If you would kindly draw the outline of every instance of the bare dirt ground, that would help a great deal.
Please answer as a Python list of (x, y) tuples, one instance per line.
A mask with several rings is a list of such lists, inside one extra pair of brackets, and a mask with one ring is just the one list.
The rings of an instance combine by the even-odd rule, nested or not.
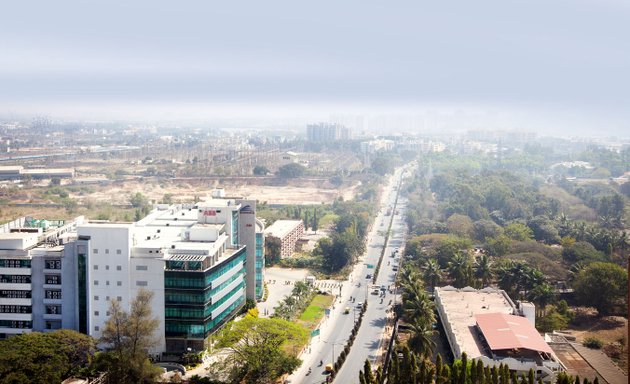
[(340, 196), (345, 200), (354, 198), (356, 186), (339, 189), (318, 186), (314, 183), (307, 182), (302, 185), (287, 185), (283, 186), (240, 184), (207, 184), (195, 183), (145, 182), (133, 181), (116, 182), (106, 187), (99, 187), (96, 192), (85, 195), (70, 195), (81, 202), (90, 199), (96, 202), (107, 202), (113, 204), (127, 204), (130, 196), (138, 192), (147, 196), (151, 201), (160, 202), (166, 194), (171, 194), (173, 202), (192, 202), (196, 198), (202, 200), (210, 199), (212, 190), (216, 188), (224, 188), (226, 196), (239, 196), (273, 204), (313, 204), (330, 203)]
[(576, 337), (578, 342), (582, 343), (586, 338), (593, 337), (602, 341), (604, 345), (602, 349), (624, 372), (628, 373), (628, 364), (626, 351), (628, 340), (628, 319), (618, 316), (610, 316), (598, 318), (594, 312), (581, 317), (580, 325), (576, 327), (572, 325), (570, 333)]

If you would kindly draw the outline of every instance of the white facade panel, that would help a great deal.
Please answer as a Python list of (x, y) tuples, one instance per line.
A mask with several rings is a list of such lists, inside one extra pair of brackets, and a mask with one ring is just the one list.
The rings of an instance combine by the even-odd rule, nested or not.
[(32, 284), (26, 283), (22, 284), (18, 283), (0, 283), (0, 290), (26, 290), (30, 291), (32, 288)]
[(29, 321), (33, 320), (32, 319), (32, 314), (28, 313), (0, 313), (0, 319), (5, 320)]
[(211, 282), (212, 289), (213, 288), (214, 288), (226, 281), (241, 270), (243, 266), (241, 265), (243, 264), (237, 264), (229, 270)]
[(0, 275), (31, 275), (31, 268), (8, 268), (0, 267)]
[(233, 289), (243, 282), (244, 279), (243, 279), (242, 275), (229, 284), (216, 294), (211, 297), (212, 303), (215, 303), (226, 295)]
[(220, 306), (213, 311), (212, 312), (212, 318), (216, 317), (222, 313), (231, 305), (239, 299), (245, 295), (245, 289), (243, 288), (229, 299)]

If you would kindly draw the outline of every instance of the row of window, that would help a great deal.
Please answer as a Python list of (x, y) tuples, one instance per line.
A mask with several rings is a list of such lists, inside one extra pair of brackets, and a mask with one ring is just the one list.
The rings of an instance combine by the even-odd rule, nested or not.
[(45, 309), (46, 314), (56, 315), (60, 315), (62, 313), (61, 309), (61, 305), (47, 305), (46, 304)]
[(45, 260), (45, 268), (48, 269), (61, 269), (61, 260)]
[(26, 329), (32, 328), (32, 322), (30, 321), (22, 321), (4, 320), (0, 320), (0, 327), (5, 328), (20, 328), (18, 329), (28, 328)]
[[(236, 294), (244, 288), (245, 282), (243, 281), (220, 299), (210, 305), (206, 305), (205, 307), (191, 308), (172, 307), (167, 304), (165, 310), (165, 317), (184, 318), (194, 318), (201, 319), (209, 317), (215, 309), (222, 305), (226, 301), (232, 298)], [(167, 303), (172, 299), (177, 297), (167, 293)]]
[(0, 283), (22, 284), (30, 284), (31, 282), (31, 276), (29, 275), (0, 275)]
[[(121, 271), (122, 270), (122, 266), (121, 265), (117, 265), (116, 268), (117, 271)], [(99, 270), (99, 265), (95, 264), (93, 267), (94, 270)], [(105, 270), (110, 270), (110, 266), (109, 265), (105, 265)]]
[(31, 306), (13, 305), (0, 305), (0, 313), (32, 313), (32, 310)]
[(58, 300), (62, 299), (62, 291), (60, 290), (45, 290), (45, 299), (51, 299)]
[(3, 290), (1, 291), (0, 292), (0, 298), (20, 298), (18, 299), (27, 298), (31, 298), (31, 291), (29, 290)]
[[(93, 254), (99, 254), (99, 250), (98, 248), (94, 248), (93, 250)], [(122, 250), (121, 249), (117, 249), (115, 253), (119, 255), (122, 254)], [(110, 250), (108, 249), (104, 249), (104, 253), (107, 254), (111, 253), (110, 252)]]
[(60, 285), (61, 283), (61, 276), (59, 275), (45, 275), (45, 280), (46, 284), (56, 285)]
[[(94, 301), (99, 301), (100, 299), (101, 298), (97, 295), (94, 296)], [(122, 301), (122, 297), (121, 296), (117, 296), (117, 301)], [(106, 296), (105, 300), (108, 301), (110, 301), (110, 296)]]
[(31, 260), (8, 259), (1, 259), (0, 262), (0, 268), (31, 268)]
[[(99, 284), (99, 280), (94, 280), (93, 283), (94, 286), (98, 286)], [(116, 284), (118, 286), (122, 286), (122, 281), (117, 281)], [(106, 280), (105, 283), (106, 286), (108, 286), (110, 285), (110, 281), (108, 280)]]

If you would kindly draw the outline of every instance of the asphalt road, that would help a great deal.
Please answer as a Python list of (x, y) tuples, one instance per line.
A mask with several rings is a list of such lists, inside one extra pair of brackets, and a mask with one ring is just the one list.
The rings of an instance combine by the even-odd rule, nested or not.
[[(354, 322), (359, 316), (358, 304), (368, 300), (368, 306), (361, 326), (349, 355), (335, 379), (339, 383), (358, 383), (358, 375), (366, 358), (375, 359), (380, 347), (385, 325), (386, 309), (390, 308), (389, 301), (394, 302), (394, 295), (387, 293), (381, 304), (380, 295), (371, 294), (370, 289), (373, 280), (365, 278), (369, 274), (373, 275), (384, 245), (384, 234), (392, 220), (392, 230), (376, 285), (390, 286), (395, 280), (395, 273), (392, 269), (394, 259), (389, 256), (395, 249), (401, 246), (404, 239), (405, 226), (402, 218), (406, 204), (400, 199), (397, 206), (398, 214), (393, 209), (391, 215), (385, 215), (389, 206), (393, 207), (396, 199), (398, 182), (400, 178), (400, 169), (386, 186), (381, 203), (381, 209), (368, 238), (367, 251), (355, 266), (348, 280), (343, 285), (341, 292), (329, 316), (324, 319), (320, 327), (320, 335), (314, 337), (301, 356), (303, 363), (298, 370), (287, 378), (288, 382), (310, 384), (323, 383), (326, 379), (325, 365), (335, 361), (349, 338)], [(343, 314), (346, 306), (351, 310), (348, 314)]]
[[(362, 324), (348, 356), (344, 364), (337, 374), (334, 381), (340, 383), (358, 383), (359, 372), (363, 367), (365, 360), (369, 359), (373, 366), (387, 346), (385, 336), (391, 334), (392, 315), (390, 310), (398, 298), (395, 294), (386, 293), (382, 300), (378, 295), (370, 295), (368, 301), (368, 307), (363, 319)], [(405, 202), (400, 198), (397, 207), (400, 215), (394, 215), (390, 239), (387, 245), (376, 285), (380, 286), (384, 285), (388, 287), (394, 284), (397, 272), (393, 270), (394, 263), (399, 261), (400, 257), (392, 258), (391, 255), (397, 248), (401, 248), (399, 254), (401, 253), (404, 240), (405, 226), (402, 215), (406, 206)]]

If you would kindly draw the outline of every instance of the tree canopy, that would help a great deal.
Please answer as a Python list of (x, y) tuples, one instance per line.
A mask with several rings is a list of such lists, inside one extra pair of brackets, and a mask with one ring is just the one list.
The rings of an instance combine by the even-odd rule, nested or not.
[(601, 316), (610, 314), (615, 304), (621, 301), (627, 295), (627, 272), (621, 267), (615, 264), (602, 262), (594, 262), (580, 271), (573, 282), (573, 286), (576, 296), (580, 303), (586, 306), (592, 306), (596, 308)]
[(279, 167), (277, 175), (285, 179), (293, 178), (297, 178), (302, 176), (306, 172), (306, 168), (300, 164), (296, 163), (290, 163)]
[(241, 382), (266, 384), (275, 382), (281, 375), (292, 372), (302, 363), (297, 357), (298, 349), (308, 341), (309, 335), (305, 328), (285, 320), (277, 318), (258, 318), (247, 316), (242, 320), (230, 323), (218, 334), (216, 347), (225, 348), (230, 352), (224, 362), (223, 368), (229, 372), (230, 382), (241, 383)]
[(41, 333), (37, 332), (21, 334), (0, 342), (0, 383), (58, 383), (67, 378), (82, 372), (91, 362), (96, 350), (94, 338), (71, 330), (58, 330), (50, 333)]

